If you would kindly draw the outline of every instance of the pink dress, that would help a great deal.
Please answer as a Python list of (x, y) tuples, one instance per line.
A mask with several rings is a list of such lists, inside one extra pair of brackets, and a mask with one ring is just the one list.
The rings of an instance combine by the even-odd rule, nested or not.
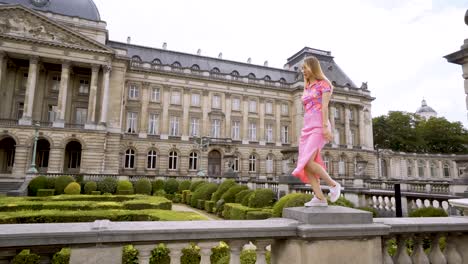
[[(331, 88), (328, 82), (324, 80), (318, 80), (313, 83), (309, 83), (306, 87), (306, 91), (302, 99), (305, 113), (304, 116), (304, 125), (301, 131), (301, 135), (300, 139), (297, 166), (292, 173), (296, 177), (305, 183), (309, 183), (309, 180), (304, 169), (306, 165), (312, 157), (313, 153), (317, 151), (316, 157), (314, 161), (320, 164), (325, 169), (325, 165), (322, 160), (320, 151), (326, 143), (326, 140), (323, 135), (322, 110), (322, 94), (326, 92), (331, 92)], [(317, 178), (320, 179), (320, 175), (312, 175)], [(331, 128), (329, 121), (328, 127)]]

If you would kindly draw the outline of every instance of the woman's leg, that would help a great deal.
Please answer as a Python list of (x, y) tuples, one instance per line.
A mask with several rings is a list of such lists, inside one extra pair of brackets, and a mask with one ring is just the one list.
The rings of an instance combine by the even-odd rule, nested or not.
[(319, 174), (317, 168), (314, 164), (316, 164), (314, 161), (317, 154), (317, 151), (315, 151), (312, 156), (308, 163), (306, 165), (304, 169), (309, 180), (310, 184), (315, 196), (321, 200), (322, 200), (326, 199), (321, 189), (319, 179), (318, 179), (313, 175)]
[(311, 159), (307, 164), (306, 167), (308, 167), (310, 171), (313, 171), (320, 176), (320, 178), (324, 180), (328, 186), (333, 187), (337, 184), (336, 183), (329, 175), (322, 166), (318, 163), (313, 160), (315, 159)]

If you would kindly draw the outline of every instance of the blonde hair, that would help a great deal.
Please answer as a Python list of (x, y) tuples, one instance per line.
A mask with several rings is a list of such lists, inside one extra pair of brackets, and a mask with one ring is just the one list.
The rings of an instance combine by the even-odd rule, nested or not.
[(304, 65), (307, 65), (310, 69), (312, 73), (312, 77), (316, 79), (317, 80), (325, 80), (331, 86), (329, 87), (333, 87), (332, 84), (325, 75), (322, 70), (318, 59), (316, 57), (312, 56), (307, 56), (304, 61)]

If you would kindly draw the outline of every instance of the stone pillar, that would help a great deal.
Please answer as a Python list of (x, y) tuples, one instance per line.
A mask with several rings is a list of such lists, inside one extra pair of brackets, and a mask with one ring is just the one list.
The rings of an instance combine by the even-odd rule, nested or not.
[(62, 64), (62, 68), (60, 85), (58, 99), (57, 111), (57, 116), (55, 121), (53, 124), (54, 127), (64, 127), (65, 123), (66, 114), (67, 102), (68, 86), (70, 74), (70, 62), (65, 60)]
[(443, 169), (443, 165), (442, 161), (439, 160), (437, 163), (438, 168), (437, 172), (438, 170), (438, 175), (435, 175), (440, 178), (444, 178)]
[(364, 113), (362, 108), (361, 107), (358, 111), (359, 125), (359, 146), (364, 147), (365, 147), (365, 145), (366, 137), (367, 137), (365, 128), (364, 123)]
[(181, 139), (184, 141), (188, 141), (189, 139), (189, 126), (190, 122), (189, 118), (190, 102), (190, 88), (186, 87), (183, 90), (182, 100), (183, 114), (181, 122), (182, 131), (182, 135)]
[(149, 89), (150, 83), (146, 82), (144, 82), (142, 86), (142, 90), (140, 99), (141, 103), (141, 108), (139, 122), (139, 137), (142, 138), (147, 138), (148, 124), (148, 115), (149, 95)]
[(32, 116), (35, 93), (36, 84), (38, 72), (38, 67), (39, 57), (34, 56), (30, 58), (28, 77), (26, 90), (24, 102), (24, 110), (22, 118), (18, 121), (20, 125), (32, 125)]
[(298, 146), (301, 132), (303, 125), (303, 118), (304, 114), (303, 111), (302, 94), (302, 90), (300, 90), (293, 95), (293, 108), (292, 113), (293, 115), (291, 124), (291, 128), (290, 137), (292, 146)]
[(168, 111), (170, 103), (169, 99), (170, 93), (170, 89), (166, 87), (165, 88), (161, 90), (162, 96), (162, 111), (161, 130), (160, 135), (161, 133), (161, 139), (168, 139), (169, 131), (169, 113)]
[(107, 116), (109, 104), (109, 88), (110, 82), (111, 67), (110, 65), (107, 65), (103, 66), (103, 71), (104, 75), (103, 82), (102, 96), (101, 111), (100, 122), (99, 122), (101, 126), (106, 126), (107, 124)]
[(260, 98), (260, 102), (259, 115), (260, 119), (259, 132), (257, 135), (260, 145), (265, 145), (265, 103), (263, 98)]
[(350, 110), (348, 106), (345, 106), (345, 144), (346, 144), (348, 148), (352, 148), (352, 145), (349, 144), (351, 143), (350, 140), (351, 135), (350, 124)]
[(276, 138), (276, 146), (282, 146), (281, 137), (281, 102), (280, 100), (276, 100), (275, 103), (276, 110), (275, 121), (275, 126), (273, 134), (274, 134), (274, 138)]
[(87, 122), (85, 126), (85, 129), (96, 129), (96, 106), (97, 98), (98, 78), (100, 66), (98, 65), (93, 65), (92, 67), (92, 71), (90, 89), (88, 106), (87, 115)]
[(425, 163), (425, 170), (424, 168), (425, 174), (425, 178), (429, 178), (433, 177), (431, 175), (430, 167), (430, 163), (429, 160), (426, 160)]
[(202, 96), (203, 94), (202, 107), (202, 121), (201, 119), (202, 124), (200, 136), (202, 137), (205, 136), (209, 136), (210, 134), (209, 130), (211, 125), (209, 121), (208, 113), (211, 105), (209, 98), (209, 92), (207, 91), (203, 91)]
[(5, 53), (2, 51), (0, 51), (0, 92), (2, 89), (3, 84), (2, 82), (4, 81), (3, 76), (5, 71), (4, 70)]
[(221, 135), (225, 138), (231, 138), (231, 115), (232, 107), (231, 98), (231, 94), (229, 93), (225, 93), (225, 107), (226, 105), (225, 112), (225, 131), (224, 135)]
[(249, 143), (248, 128), (248, 126), (249, 104), (248, 96), (245, 96), (245, 94), (242, 98), (243, 107), (242, 108), (242, 118), (243, 116), (242, 123), (242, 127), (241, 132), (242, 130), (241, 137), (244, 145)]

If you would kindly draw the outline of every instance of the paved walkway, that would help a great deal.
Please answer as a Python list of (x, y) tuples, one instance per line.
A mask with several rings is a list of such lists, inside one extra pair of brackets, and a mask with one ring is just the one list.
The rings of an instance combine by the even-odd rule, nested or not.
[(188, 206), (189, 205), (181, 204), (173, 204), (172, 206), (172, 210), (175, 211), (179, 211), (192, 212), (197, 213), (206, 217), (210, 220), (224, 220), (212, 214), (210, 214), (205, 211), (193, 208)]

